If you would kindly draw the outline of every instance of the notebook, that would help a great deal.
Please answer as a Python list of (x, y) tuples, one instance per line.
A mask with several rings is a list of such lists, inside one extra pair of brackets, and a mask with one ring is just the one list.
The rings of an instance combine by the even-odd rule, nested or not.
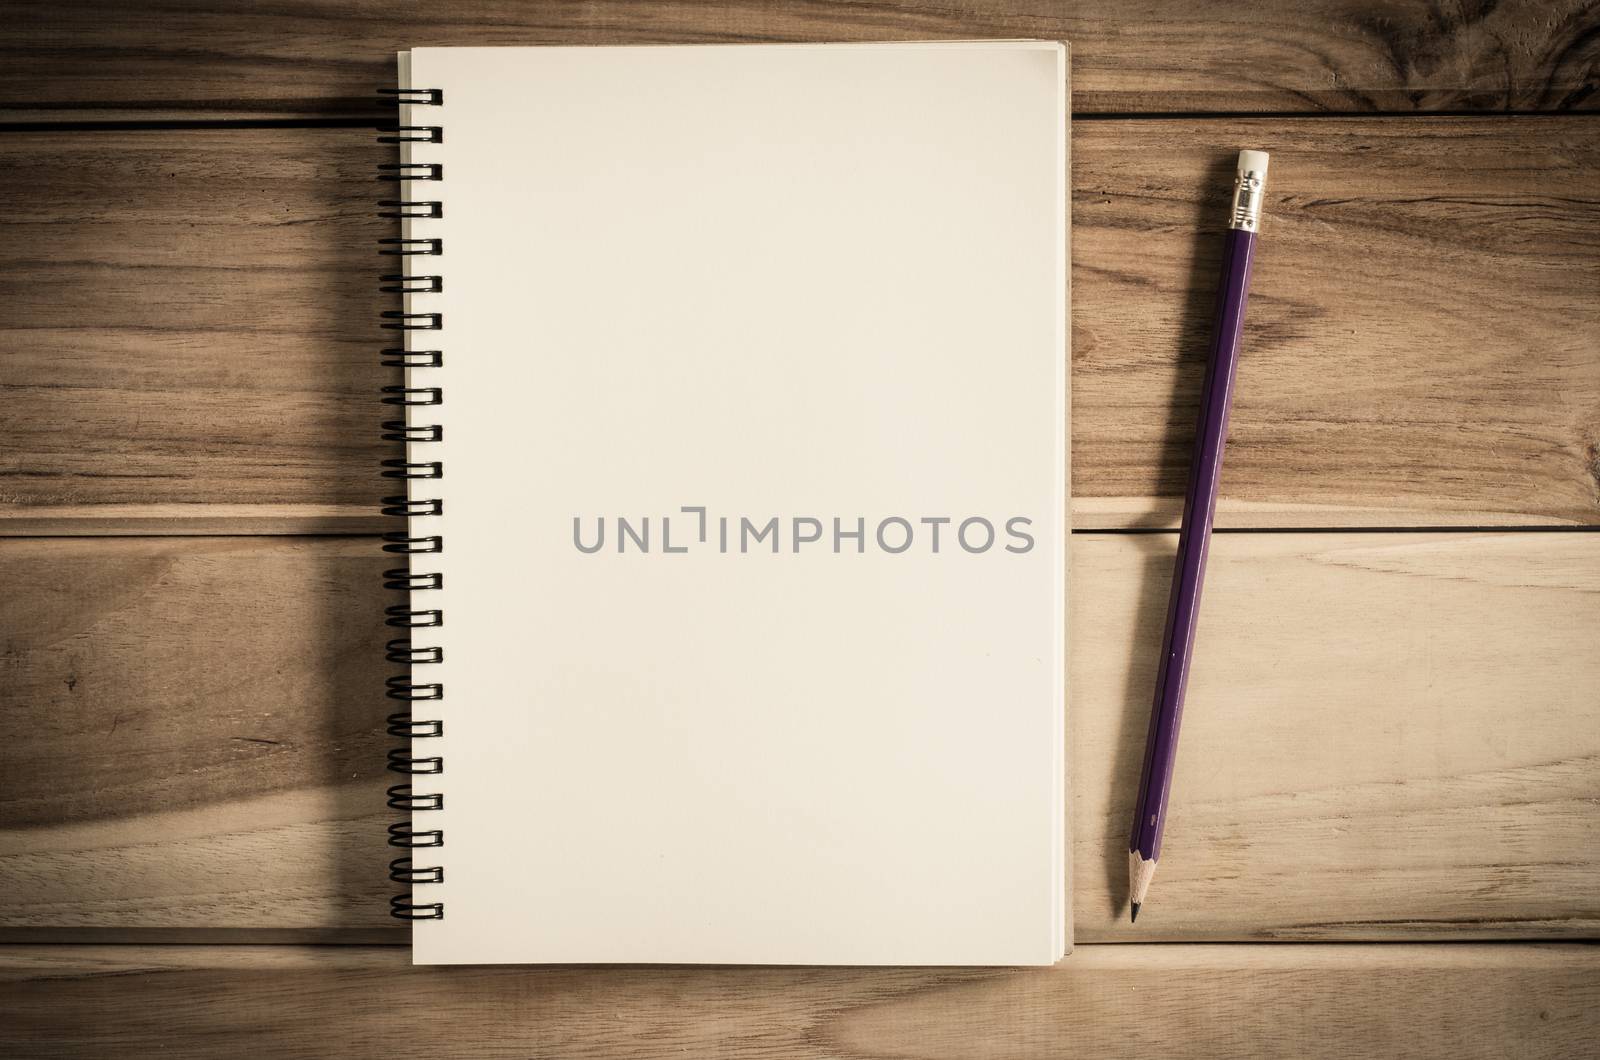
[(1068, 346), (1067, 50), (1057, 42), (1013, 41), (779, 46), (419, 48), (401, 55), (395, 159), (384, 164), (386, 289), (404, 296), (382, 319), (389, 332), (386, 437), (405, 446), (387, 463), (390, 553), (393, 768), (394, 915), (410, 920), (416, 963), (579, 962), (933, 965), (1047, 965), (1064, 955), (1069, 937), (1065, 755)]

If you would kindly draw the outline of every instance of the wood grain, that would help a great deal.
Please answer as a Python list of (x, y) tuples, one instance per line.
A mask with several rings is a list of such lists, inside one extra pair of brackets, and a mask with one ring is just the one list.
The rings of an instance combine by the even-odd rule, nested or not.
[[(1227, 136), (1273, 153), (1267, 216), (1257, 254), (1222, 485), (1219, 526), (1398, 526), (1600, 522), (1600, 223), (1600, 128), (1586, 121), (1437, 121), (1246, 123), (1228, 126)], [(1216, 146), (1217, 131), (1182, 123), (1141, 122), (1074, 127), (1073, 497), (1075, 526), (1177, 525), (1213, 298), (1218, 249), (1210, 220), (1225, 210), (1235, 156)]]
[[(1078, 940), (1572, 937), (1600, 930), (1600, 820), (1592, 809), (1600, 793), (1600, 662), (1591, 640), (1600, 623), (1600, 533), (1504, 534), (1231, 534), (1216, 539), (1163, 867), (1136, 932), (1125, 923), (1125, 831), (1142, 747), (1173, 543), (1171, 535), (1078, 535), (1074, 540), (1071, 749)], [(7, 741), (1, 742), (0, 927), (9, 938), (145, 939), (372, 939), (387, 931), (381, 717), (379, 555), (370, 539), (98, 539), (0, 541)]]
[(1346, 1060), (1445, 1057), (1538, 1060), (1586, 1055), (1600, 1029), (1600, 949), (1571, 945), (1345, 945), (1081, 947), (1056, 968), (951, 970), (815, 968), (462, 967), (410, 969), (405, 951), (395, 949), (255, 947), (11, 947), (0, 949), (0, 983), (9, 1015), (0, 1025), (0, 1051), (28, 1057), (214, 1057), (248, 1044), (250, 1055), (266, 1057), (579, 1057), (902, 1058), (1183, 1057), (1187, 1060), (1263, 1055)]
[(389, 231), (373, 214), (375, 148), (366, 133), (307, 131), (17, 135), (0, 139), (0, 154), (16, 179), (7, 225), (12, 253), (0, 267), (0, 294), (13, 309), (0, 327), (7, 369), (1, 385), (7, 404), (0, 486), (6, 519), (23, 532), (104, 529), (126, 532), (198, 519), (202, 528), (221, 531), (281, 522), (291, 532), (333, 527), (372, 515), (378, 488), (378, 390), (394, 372), (378, 366), (377, 239)]
[[(382, 157), (366, 131), (324, 129), (11, 135), (0, 139), (0, 158), (16, 176), (7, 229), (20, 253), (0, 262), (7, 416), (0, 434), (0, 533), (302, 532), (375, 529), (377, 388), (391, 379), (379, 366), (371, 166)], [(1275, 151), (1270, 220), (1260, 251), (1219, 521), (1237, 526), (1600, 524), (1600, 204), (1591, 179), (1600, 164), (1600, 123), (1582, 119), (1237, 122), (1227, 136)], [(1231, 156), (1204, 122), (1082, 122), (1074, 129), (1074, 508), (1079, 527), (1172, 525), (1181, 492), (1216, 267), (1215, 221), (1231, 176)]]
[[(1577, 944), (1418, 945), (1420, 939), (1595, 938), (1600, 739), (1600, 534), (1324, 534), (1224, 535), (1215, 547), (1166, 859), (1136, 934), (1125, 923), (1122, 851), (1170, 562), (1170, 535), (1080, 535), (1075, 544), (1072, 752), (1079, 940), (1399, 939), (1388, 944), (1083, 946), (1058, 969), (409, 968), (403, 947), (237, 946), (244, 941), (405, 941), (385, 914), (380, 556), (370, 538), (97, 537), (0, 541), (0, 888), (0, 939), (233, 942), (234, 946), (0, 946), (0, 1054), (20, 1056), (442, 1056), (1039, 1057), (1046, 1056), (1561, 1057), (1587, 1054), (1600, 1031), (1600, 950)], [(1527, 119), (1092, 121), (1074, 128), (1075, 518), (1080, 527), (1171, 526), (1186, 456), (1216, 258), (1211, 229), (1238, 143), (1274, 151), (1274, 178), (1219, 521), (1234, 526), (1600, 525), (1599, 126), (1578, 117)], [(0, 535), (344, 534), (374, 530), (379, 331), (369, 130), (239, 127), (0, 133), (10, 176), (0, 321)], [(368, 121), (399, 46), (1031, 36), (1071, 39), (1079, 114), (1600, 110), (1600, 5), (1593, 0), (1402, 4), (1386, 0), (1012, 5), (1001, 0), (716, 3), (314, 0), (224, 6), (185, 0), (140, 6), (13, 0), (0, 20), (0, 122)]]
[(5, 629), (3, 715), (24, 738), (0, 753), (5, 847), (16, 858), (2, 875), (31, 897), (17, 924), (207, 926), (382, 924), (372, 904), (384, 889), (389, 854), (381, 833), (385, 749), (396, 741), (382, 732), (385, 627), (380, 552), (372, 539), (88, 539), (13, 540), (0, 545), (8, 592), (0, 597), (0, 629)]
[(393, 54), (416, 45), (598, 44), (1025, 37), (1070, 40), (1074, 51), (1074, 106), (1081, 112), (1552, 110), (1594, 106), (1600, 10), (1591, 0), (1520, 0), (1511, 3), (1418, 5), (1380, 0), (1309, 0), (1289, 8), (1245, 0), (1185, 6), (1138, 0), (1019, 5), (998, 0), (838, 3), (815, 0), (775, 4), (752, 0), (666, 4), (624, 0), (580, 4), (478, 0), (428, 6), (345, 0), (217, 6), (198, 0), (172, 0), (130, 12), (126, 5), (13, 0), (0, 30), (0, 97), (6, 119), (333, 116), (370, 113), (374, 87), (393, 83)]
[(1073, 540), (1071, 729), (1078, 917), (1102, 938), (1293, 938), (1592, 934), (1600, 923), (1600, 904), (1585, 896), (1590, 854), (1600, 855), (1600, 778), (1600, 658), (1577, 661), (1600, 628), (1600, 534), (1441, 534), (1224, 534), (1213, 541), (1161, 866), (1135, 931), (1125, 920), (1126, 845), (1165, 613), (1173, 544), (1169, 535), (1083, 535)]

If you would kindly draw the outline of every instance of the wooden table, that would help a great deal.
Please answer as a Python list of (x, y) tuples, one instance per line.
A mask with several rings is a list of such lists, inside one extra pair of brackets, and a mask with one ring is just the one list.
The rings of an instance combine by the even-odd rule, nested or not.
[[(1600, 200), (1600, 10), (1593, 2), (1399, 3), (1394, 0), (799, 3), (459, 3), (12, 3), (0, 15), (0, 155), (6, 177), (0, 481), (3, 663), (0, 774), (0, 1048), (6, 1056), (627, 1055), (881, 1057), (1580, 1055), (1600, 1036), (1600, 913)], [(676, 42), (988, 36), (1066, 38), (1074, 45), (1074, 536), (1072, 734), (1077, 952), (1050, 970), (607, 968), (413, 969), (385, 904), (380, 555), (376, 547), (378, 314), (372, 88), (388, 82), (392, 51), (407, 44)], [(1217, 252), (1215, 220), (1237, 147), (1272, 150), (1273, 176), (1227, 466), (1217, 538), (1162, 878), (1137, 931), (1124, 922), (1124, 829), (1138, 769)]]

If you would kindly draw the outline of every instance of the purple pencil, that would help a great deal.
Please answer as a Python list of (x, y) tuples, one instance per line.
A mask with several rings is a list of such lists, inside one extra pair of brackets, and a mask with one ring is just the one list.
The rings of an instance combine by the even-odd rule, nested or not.
[(1200, 405), (1193, 460), (1188, 479), (1150, 725), (1134, 817), (1129, 856), (1130, 917), (1136, 920), (1149, 888), (1159, 858), (1176, 753), (1184, 697), (1191, 661), (1203, 579), (1214, 515), (1252, 263), (1269, 160), (1265, 152), (1247, 150), (1240, 152), (1228, 228), (1224, 244), (1216, 311)]

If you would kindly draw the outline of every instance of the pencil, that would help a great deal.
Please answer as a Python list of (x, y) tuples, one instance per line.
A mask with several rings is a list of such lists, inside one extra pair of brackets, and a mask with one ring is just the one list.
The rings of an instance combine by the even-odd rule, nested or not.
[(1131, 919), (1135, 921), (1146, 898), (1159, 859), (1173, 773), (1185, 690), (1190, 669), (1203, 578), (1213, 522), (1255, 244), (1257, 240), (1268, 161), (1267, 153), (1249, 150), (1240, 152), (1221, 266), (1221, 276), (1199, 412), (1193, 458), (1188, 479), (1155, 692), (1129, 849), (1129, 898)]

